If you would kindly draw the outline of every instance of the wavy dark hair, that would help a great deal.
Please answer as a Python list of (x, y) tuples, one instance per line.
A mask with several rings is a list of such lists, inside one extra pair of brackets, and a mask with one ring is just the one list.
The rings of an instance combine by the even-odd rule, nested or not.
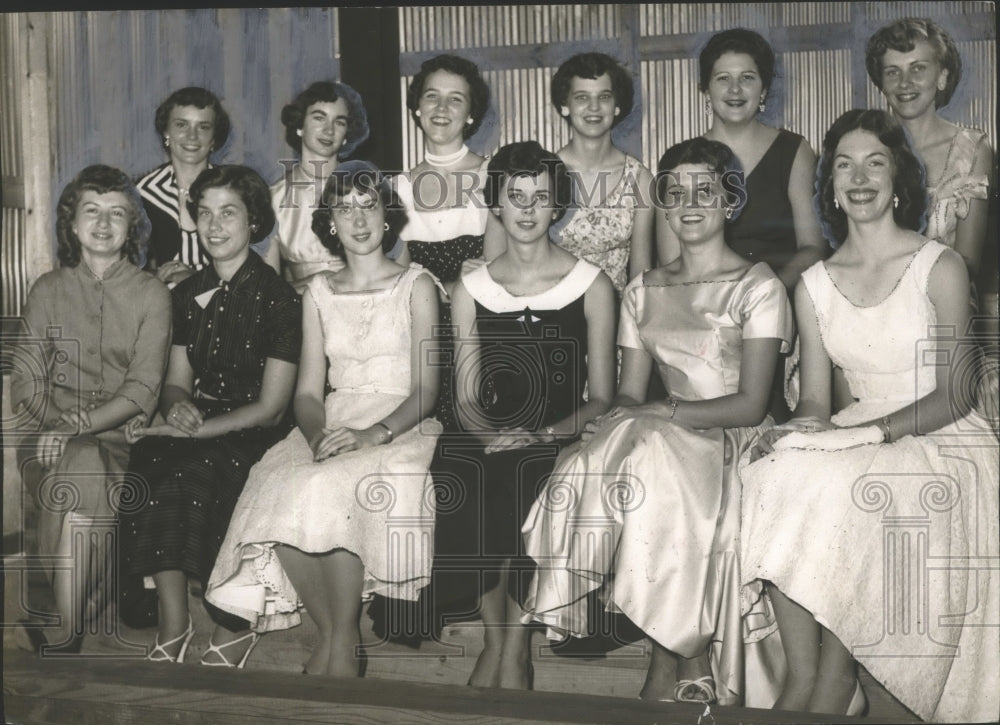
[(331, 232), (332, 208), (353, 191), (363, 194), (370, 194), (378, 197), (385, 211), (385, 221), (390, 228), (383, 233), (381, 245), (383, 253), (387, 253), (395, 247), (399, 233), (406, 223), (406, 213), (400, 199), (385, 174), (371, 162), (360, 160), (350, 160), (341, 164), (332, 173), (325, 184), (319, 206), (313, 212), (311, 228), (325, 248), (335, 255), (343, 257), (343, 245), (338, 234)]
[(490, 99), (490, 90), (477, 65), (469, 60), (455, 55), (442, 54), (423, 62), (419, 72), (415, 75), (408, 88), (406, 102), (415, 123), (419, 126), (419, 118), (416, 114), (427, 77), (436, 71), (443, 70), (460, 76), (466, 80), (470, 93), (470, 115), (472, 123), (463, 125), (463, 138), (467, 139), (474, 135), (479, 128), (489, 107)]
[(190, 199), (187, 203), (187, 208), (193, 220), (198, 218), (198, 206), (206, 190), (213, 188), (230, 188), (236, 193), (247, 208), (249, 225), (251, 225), (250, 244), (258, 244), (270, 235), (276, 223), (276, 217), (271, 203), (270, 192), (267, 184), (257, 172), (245, 166), (237, 165), (220, 165), (203, 170), (191, 185), (189, 193)]
[(848, 222), (846, 213), (834, 205), (833, 174), (834, 159), (841, 139), (850, 131), (863, 130), (871, 133), (890, 150), (893, 167), (893, 192), (899, 199), (899, 205), (893, 209), (893, 217), (897, 226), (919, 232), (923, 230), (928, 202), (926, 191), (924, 166), (912, 150), (904, 128), (890, 113), (880, 110), (854, 109), (843, 113), (834, 123), (824, 137), (822, 152), (817, 169), (816, 192), (814, 203), (822, 224), (825, 235), (830, 242), (838, 246), (847, 238)]
[(337, 154), (338, 158), (343, 159), (348, 157), (369, 137), (370, 131), (366, 111), (360, 94), (350, 86), (342, 82), (330, 81), (317, 81), (297, 95), (293, 101), (283, 107), (280, 120), (285, 127), (285, 140), (296, 153), (302, 154), (302, 140), (297, 131), (302, 129), (308, 108), (313, 104), (326, 102), (331, 103), (343, 98), (348, 108), (347, 131), (344, 142)]
[(866, 49), (865, 62), (869, 77), (879, 90), (883, 90), (882, 74), (885, 52), (890, 49), (905, 53), (912, 51), (917, 42), (926, 42), (934, 49), (938, 61), (948, 72), (945, 88), (935, 94), (935, 107), (939, 108), (947, 104), (951, 99), (960, 80), (962, 71), (962, 61), (956, 46), (950, 35), (930, 19), (922, 18), (903, 18), (882, 27), (869, 39)]
[(755, 31), (742, 28), (733, 28), (713, 35), (699, 54), (699, 87), (702, 92), (707, 91), (711, 79), (712, 69), (720, 57), (726, 53), (740, 53), (749, 55), (754, 61), (760, 75), (765, 93), (770, 90), (775, 74), (775, 56), (772, 48), (765, 38)]
[(212, 107), (215, 116), (213, 134), (213, 151), (219, 151), (225, 145), (231, 130), (231, 123), (230, 118), (216, 95), (207, 89), (199, 87), (185, 87), (174, 92), (164, 101), (158, 107), (155, 114), (155, 127), (165, 150), (167, 148), (164, 139), (171, 111), (176, 107), (191, 106), (201, 109)]
[(659, 160), (656, 178), (656, 202), (661, 208), (670, 209), (669, 204), (666, 198), (666, 188), (673, 170), (684, 164), (704, 165), (719, 176), (726, 196), (726, 203), (733, 211), (726, 223), (731, 223), (737, 219), (745, 206), (747, 199), (744, 170), (740, 161), (728, 145), (702, 137), (696, 137), (671, 146)]
[(610, 56), (602, 53), (581, 53), (573, 56), (561, 64), (552, 78), (550, 93), (551, 102), (558, 112), (561, 107), (566, 106), (573, 78), (596, 79), (605, 74), (609, 76), (617, 107), (620, 109), (620, 114), (614, 118), (613, 125), (617, 125), (629, 115), (632, 109), (634, 94), (634, 85), (630, 74), (620, 63)]
[(490, 208), (499, 208), (503, 186), (511, 177), (522, 176), (535, 177), (544, 173), (549, 174), (552, 187), (552, 203), (556, 212), (555, 221), (561, 219), (572, 202), (572, 181), (565, 164), (559, 156), (545, 149), (536, 140), (509, 144), (499, 149), (489, 162), (484, 191), (485, 199)]
[(76, 267), (80, 263), (82, 246), (78, 237), (72, 228), (80, 199), (86, 191), (93, 191), (99, 194), (122, 192), (128, 201), (129, 221), (126, 239), (120, 254), (138, 267), (145, 265), (146, 247), (152, 227), (139, 193), (129, 176), (119, 169), (105, 165), (91, 165), (79, 172), (63, 190), (57, 204), (56, 217), (57, 255), (62, 267)]

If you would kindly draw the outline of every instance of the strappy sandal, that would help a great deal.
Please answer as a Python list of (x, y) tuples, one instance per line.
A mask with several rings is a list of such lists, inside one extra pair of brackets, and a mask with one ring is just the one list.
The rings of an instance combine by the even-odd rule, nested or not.
[[(154, 643), (154, 648), (146, 657), (147, 661), (160, 662), (168, 662), (180, 664), (182, 663), (189, 644), (194, 635), (193, 621), (189, 614), (189, 625), (186, 631), (180, 635), (164, 643), (159, 643), (157, 633)], [(168, 653), (165, 648), (173, 645), (180, 641), (182, 643), (177, 655), (173, 656)]]
[[(220, 645), (215, 645), (210, 639), (208, 647), (203, 654), (200, 661), (201, 665), (243, 669), (245, 664), (261, 636), (256, 632), (249, 632), (248, 634), (224, 644)], [(251, 640), (249, 645), (243, 654), (239, 662), (235, 664), (228, 659), (223, 650), (238, 643), (244, 642), (249, 637)], [(206, 661), (205, 657), (214, 653), (222, 661)]]
[[(677, 702), (691, 702), (701, 704), (715, 704), (717, 701), (714, 678), (710, 675), (706, 675), (693, 680), (678, 680), (674, 689), (674, 700)], [(694, 688), (696, 697), (685, 696), (686, 691), (690, 688)]]

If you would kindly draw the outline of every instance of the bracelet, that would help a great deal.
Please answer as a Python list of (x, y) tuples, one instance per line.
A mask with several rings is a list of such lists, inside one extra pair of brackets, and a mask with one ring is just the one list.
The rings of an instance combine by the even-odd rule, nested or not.
[(378, 426), (382, 428), (387, 432), (388, 438), (381, 443), (385, 444), (390, 443), (393, 439), (394, 435), (392, 430), (383, 422), (378, 422), (373, 425)]
[(883, 443), (891, 443), (892, 441), (891, 431), (889, 423), (889, 416), (883, 416), (879, 424), (878, 424), (883, 434)]
[(675, 398), (671, 397), (667, 400), (669, 400), (671, 407), (670, 414), (666, 420), (673, 420), (675, 416), (678, 404), (678, 402)]

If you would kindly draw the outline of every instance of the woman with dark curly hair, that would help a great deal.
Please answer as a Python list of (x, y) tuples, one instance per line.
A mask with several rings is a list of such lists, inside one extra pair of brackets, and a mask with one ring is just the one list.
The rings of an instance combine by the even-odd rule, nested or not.
[[(825, 136), (817, 181), (818, 207), (836, 253), (804, 272), (795, 300), (801, 346), (801, 393), (794, 420), (763, 435), (748, 465), (743, 465), (743, 580), (759, 589), (764, 581), (777, 621), (788, 667), (775, 708), (857, 716), (865, 710), (866, 697), (856, 677), (859, 662), (902, 703), (927, 721), (996, 721), (1000, 711), (1000, 649), (986, 632), (1000, 619), (1000, 584), (963, 564), (951, 566), (943, 577), (926, 571), (923, 556), (956, 563), (999, 554), (998, 445), (987, 421), (971, 410), (970, 370), (977, 370), (979, 347), (961, 337), (969, 325), (968, 272), (960, 254), (919, 234), (926, 204), (920, 165), (899, 122), (883, 110), (851, 110), (839, 117)], [(855, 401), (831, 417), (831, 369), (835, 365), (843, 370)], [(906, 530), (889, 532), (907, 520), (920, 523), (910, 551)]]
[[(151, 578), (159, 594), (159, 631), (149, 660), (180, 662), (194, 633), (188, 609), (188, 578), (196, 578), (205, 584), (250, 467), (292, 427), (286, 414), (295, 382), (301, 342), (301, 302), (299, 296), (249, 246), (269, 236), (275, 223), (267, 186), (257, 173), (243, 166), (220, 166), (204, 170), (192, 184), (188, 212), (197, 222), (202, 243), (213, 263), (181, 283), (173, 290), (173, 337), (166, 377), (159, 403), (162, 418), (146, 428), (148, 418), (140, 417), (129, 423), (127, 434), (141, 440), (133, 448), (128, 470), (147, 482), (150, 489), (146, 504), (125, 519), (125, 565), (131, 573)], [(226, 616), (208, 607), (212, 617), (226, 624)]]
[(375, 595), (414, 601), (429, 581), (434, 520), (433, 490), (428, 468), (441, 425), (428, 417), (436, 398), (438, 375), (436, 367), (423, 364), (422, 346), (437, 320), (438, 295), (432, 275), (414, 265), (406, 269), (385, 256), (401, 219), (394, 193), (378, 169), (366, 162), (347, 161), (328, 179), (314, 228), (323, 245), (346, 260), (343, 269), (314, 274), (303, 293), (303, 353), (294, 406), (298, 427), (268, 452), (254, 469), (239, 501), (205, 596), (211, 603), (248, 621), (254, 632), (232, 633), (217, 629), (204, 664), (243, 665), (258, 633), (297, 626), (303, 604), (319, 628), (320, 638), (305, 668), (306, 673), (351, 676), (363, 675), (359, 618), (362, 601)]
[(654, 207), (648, 193), (652, 185), (652, 176), (639, 160), (617, 148), (612, 142), (612, 129), (632, 113), (633, 85), (631, 75), (614, 59), (600, 52), (574, 55), (559, 67), (552, 79), (551, 102), (573, 131), (570, 142), (558, 152), (575, 181), (575, 199), (565, 221), (553, 227), (554, 238), (560, 245), (575, 255), (601, 267), (610, 277), (619, 295), (631, 278), (652, 266)]
[[(25, 434), (18, 450), (26, 487), (40, 500), (38, 551), (43, 557), (72, 557), (84, 575), (74, 582), (74, 572), (64, 567), (48, 571), (62, 623), (52, 642), (77, 649), (86, 628), (87, 587), (106, 582), (110, 551), (95, 548), (94, 537), (82, 536), (83, 550), (73, 548), (72, 527), (86, 527), (87, 532), (106, 530), (120, 496), (124, 506), (141, 494), (123, 483), (130, 448), (124, 434), (125, 423), (138, 413), (153, 413), (166, 364), (170, 330), (170, 302), (168, 289), (151, 275), (140, 270), (151, 226), (135, 186), (123, 171), (98, 164), (84, 169), (63, 189), (57, 208), (58, 256), (62, 267), (40, 277), (29, 292), (24, 312), (31, 343), (17, 346), (12, 358), (11, 401), (17, 430)], [(34, 643), (41, 639), (41, 631), (32, 631)]]
[[(539, 565), (528, 599), (529, 618), (547, 625), (551, 637), (587, 636), (589, 593), (599, 589), (606, 609), (623, 613), (649, 637), (653, 649), (641, 698), (736, 705), (743, 691), (743, 644), (739, 596), (740, 487), (735, 461), (771, 423), (767, 416), (768, 389), (780, 348), (789, 349), (793, 335), (792, 311), (784, 287), (767, 264), (749, 262), (725, 245), (725, 229), (740, 212), (742, 179), (738, 161), (726, 145), (698, 137), (671, 147), (660, 160), (658, 178), (665, 214), (681, 244), (681, 256), (634, 279), (624, 291), (618, 339), (622, 352), (621, 381), (610, 411), (585, 426), (582, 443), (565, 448), (524, 525), (525, 547)], [(647, 386), (654, 363), (667, 393), (663, 399), (647, 399)]]
[(205, 266), (210, 258), (200, 244), (195, 221), (188, 213), (187, 206), (191, 185), (201, 172), (208, 167), (210, 153), (221, 151), (229, 136), (231, 128), (230, 118), (215, 94), (201, 87), (185, 87), (174, 92), (157, 107), (154, 120), (156, 131), (169, 158), (167, 162), (141, 177), (136, 183), (152, 224), (149, 251), (148, 268), (171, 287)]
[(353, 88), (341, 82), (320, 81), (313, 83), (282, 109), (281, 117), (287, 143), (299, 157), (293, 165), (285, 164), (285, 174), (271, 188), (272, 203), (277, 219), (277, 231), (267, 255), (268, 263), (277, 269), (283, 268), (284, 277), (301, 293), (311, 275), (324, 270), (337, 271), (343, 267), (345, 261), (338, 255), (329, 251), (312, 230), (313, 211), (320, 207), (320, 197), (327, 180), (342, 160), (347, 158), (370, 136), (367, 115), (361, 97)]
[(993, 167), (993, 156), (986, 133), (976, 129), (963, 127), (940, 117), (939, 110), (950, 102), (961, 77), (962, 63), (954, 41), (940, 26), (928, 19), (903, 18), (880, 28), (867, 42), (866, 65), (870, 79), (883, 93), (892, 112), (909, 132), (916, 152), (923, 161), (927, 174), (926, 183), (930, 201), (925, 235), (961, 253), (974, 279), (978, 272), (987, 230), (989, 188)]
[[(767, 262), (791, 292), (802, 271), (823, 256), (825, 248), (811, 204), (811, 193), (817, 157), (801, 135), (763, 124), (759, 117), (765, 109), (775, 76), (776, 62), (772, 48), (760, 34), (742, 27), (723, 31), (712, 36), (699, 55), (699, 87), (704, 96), (705, 109), (712, 123), (705, 137), (728, 145), (740, 160), (746, 177), (747, 202), (743, 212), (727, 232), (727, 240), (733, 250), (750, 260)], [(674, 252), (660, 247), (661, 261), (667, 261)], [(673, 238), (660, 234), (660, 240)]]

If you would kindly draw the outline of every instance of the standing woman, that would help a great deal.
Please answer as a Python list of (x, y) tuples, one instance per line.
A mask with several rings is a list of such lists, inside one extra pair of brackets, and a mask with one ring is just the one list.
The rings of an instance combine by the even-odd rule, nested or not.
[(926, 236), (956, 250), (965, 260), (974, 281), (978, 273), (987, 231), (989, 186), (993, 168), (993, 155), (986, 134), (980, 130), (962, 127), (941, 117), (937, 110), (949, 103), (961, 77), (962, 64), (954, 40), (940, 27), (929, 19), (903, 18), (881, 28), (869, 40), (866, 52), (866, 65), (870, 79), (882, 91), (891, 110), (910, 135), (916, 153), (924, 163), (929, 201)]
[(551, 98), (553, 104), (572, 129), (571, 141), (558, 152), (575, 182), (575, 199), (567, 221), (553, 230), (558, 244), (578, 257), (597, 265), (610, 277), (619, 296), (629, 280), (652, 266), (654, 207), (649, 196), (652, 186), (652, 176), (639, 160), (614, 146), (611, 137), (612, 129), (632, 112), (633, 84), (629, 73), (610, 56), (598, 52), (574, 55), (559, 67), (552, 79)]
[[(812, 205), (812, 192), (816, 162), (815, 155), (803, 137), (789, 131), (765, 125), (757, 117), (765, 108), (774, 76), (775, 60), (773, 51), (765, 39), (753, 30), (731, 29), (713, 35), (699, 55), (699, 87), (704, 95), (705, 110), (711, 117), (711, 127), (704, 137), (728, 145), (740, 161), (745, 174), (746, 201), (743, 211), (731, 226), (726, 239), (733, 250), (750, 260), (767, 262), (790, 291), (794, 288), (802, 271), (824, 256), (825, 247)], [(660, 247), (661, 263), (676, 257), (676, 250)], [(671, 234), (660, 234), (658, 240), (673, 239)], [(665, 219), (659, 218), (658, 224), (669, 224)]]
[(215, 94), (201, 87), (186, 87), (172, 93), (156, 110), (155, 127), (169, 160), (140, 178), (137, 185), (153, 227), (149, 243), (148, 268), (171, 287), (204, 267), (211, 259), (200, 245), (195, 221), (187, 210), (191, 186), (200, 173), (208, 167), (210, 154), (221, 149), (228, 138), (231, 127), (229, 117)]
[[(766, 264), (750, 262), (726, 247), (724, 228), (738, 212), (738, 164), (731, 150), (717, 142), (697, 137), (670, 148), (660, 161), (658, 177), (668, 220), (681, 243), (681, 256), (634, 279), (625, 290), (618, 339), (623, 352), (621, 382), (611, 411), (586, 426), (583, 442), (565, 449), (524, 525), (526, 549), (539, 565), (529, 593), (527, 618), (547, 625), (551, 637), (587, 636), (590, 592), (600, 590), (607, 611), (622, 612), (649, 637), (653, 650), (641, 698), (736, 705), (743, 690), (743, 649), (739, 589), (740, 483), (735, 463), (766, 425), (768, 389), (780, 348), (789, 348), (793, 333), (792, 312), (783, 286)], [(647, 385), (654, 362), (668, 395), (647, 401)], [(669, 676), (676, 660), (677, 683)]]
[(152, 578), (160, 596), (159, 629), (149, 660), (181, 662), (194, 631), (188, 611), (188, 580), (193, 577), (205, 584), (251, 466), (292, 428), (287, 411), (295, 381), (301, 341), (301, 299), (249, 246), (271, 233), (275, 220), (266, 183), (251, 169), (240, 166), (219, 166), (206, 170), (192, 183), (188, 213), (197, 220), (199, 237), (213, 262), (173, 290), (173, 340), (159, 408), (165, 422), (144, 429), (140, 420), (130, 427), (130, 435), (143, 438), (132, 450), (129, 471), (145, 479), (151, 488), (148, 504), (128, 519), (126, 563), (132, 573)]
[(312, 230), (312, 214), (319, 206), (323, 188), (330, 175), (369, 135), (367, 115), (360, 96), (352, 87), (340, 82), (319, 81), (312, 84), (281, 110), (281, 120), (285, 127), (286, 141), (299, 158), (271, 188), (272, 203), (277, 220), (277, 231), (267, 252), (267, 262), (276, 269), (282, 269), (284, 277), (301, 292), (311, 276), (321, 271), (338, 271), (345, 264), (341, 257), (330, 252)]
[[(134, 184), (122, 171), (98, 164), (84, 169), (64, 189), (58, 202), (56, 227), (61, 268), (41, 276), (29, 292), (24, 315), (33, 340), (12, 356), (11, 402), (18, 429), (34, 434), (22, 441), (18, 451), (26, 486), (41, 501), (37, 552), (44, 557), (74, 557), (72, 525), (95, 527), (115, 514), (112, 499), (121, 494), (123, 505), (140, 497), (142, 492), (122, 484), (130, 450), (124, 432), (126, 422), (135, 415), (153, 413), (165, 370), (170, 332), (170, 295), (164, 284), (140, 269), (151, 227)], [(94, 561), (98, 553), (92, 536), (84, 535), (74, 564), (84, 575), (74, 582), (75, 571), (63, 568), (48, 571), (62, 625), (51, 641), (77, 650), (86, 627), (87, 588), (105, 580), (111, 561)], [(51, 485), (40, 486), (44, 475)]]
[[(919, 234), (927, 201), (920, 166), (898, 121), (881, 110), (849, 110), (826, 133), (817, 182), (818, 207), (838, 251), (804, 273), (795, 298), (801, 344), (801, 396), (793, 421), (763, 435), (752, 463), (741, 468), (744, 487), (742, 547), (745, 582), (766, 581), (787, 662), (787, 675), (776, 709), (859, 715), (865, 710), (865, 694), (857, 679), (857, 660), (912, 712), (927, 721), (996, 722), (1000, 713), (1000, 585), (994, 571), (978, 570), (964, 562), (995, 561), (1000, 554), (997, 441), (986, 420), (971, 412), (970, 370), (976, 370), (979, 347), (960, 337), (969, 324), (968, 273), (961, 255)], [(843, 369), (855, 402), (831, 416), (831, 366)], [(944, 571), (930, 571), (931, 561), (956, 562)], [(921, 532), (908, 539), (906, 521), (918, 524)]]

